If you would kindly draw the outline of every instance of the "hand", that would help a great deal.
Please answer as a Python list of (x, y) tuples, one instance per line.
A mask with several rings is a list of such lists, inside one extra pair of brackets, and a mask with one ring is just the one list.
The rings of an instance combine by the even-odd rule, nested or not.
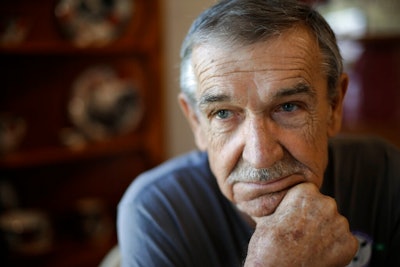
[(248, 267), (261, 266), (265, 267), (270, 266), (278, 266), (282, 267), (291, 266), (321, 267), (326, 266), (345, 266), (350, 262), (357, 251), (358, 245), (356, 238), (350, 232), (347, 220), (338, 213), (336, 203), (332, 198), (321, 194), (316, 186), (310, 183), (302, 183), (290, 189), (274, 213), (268, 216), (258, 218), (254, 218), (257, 223), (255, 231), (250, 241), (245, 266)]

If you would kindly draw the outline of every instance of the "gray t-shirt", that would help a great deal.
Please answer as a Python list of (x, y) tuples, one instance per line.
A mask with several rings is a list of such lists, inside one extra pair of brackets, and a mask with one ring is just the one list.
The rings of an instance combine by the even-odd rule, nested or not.
[[(249, 241), (254, 230), (245, 222), (236, 209), (221, 193), (214, 177), (209, 168), (207, 153), (196, 151), (171, 160), (139, 176), (126, 191), (118, 207), (118, 220), (117, 224), (119, 243), (123, 266), (141, 266), (145, 267), (178, 266), (202, 267), (227, 266), (231, 267), (243, 265)], [(340, 213), (348, 218), (351, 230), (355, 233), (360, 242), (360, 249), (351, 266), (376, 266), (400, 266), (400, 152), (395, 148), (379, 140), (370, 138), (338, 138), (331, 140), (329, 147), (329, 162), (321, 192), (336, 199)]]

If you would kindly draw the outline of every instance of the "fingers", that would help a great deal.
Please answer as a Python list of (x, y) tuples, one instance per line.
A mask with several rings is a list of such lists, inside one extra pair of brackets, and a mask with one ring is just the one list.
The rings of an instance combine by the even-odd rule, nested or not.
[(261, 262), (265, 260), (271, 261), (271, 258), (275, 260), (275, 266), (291, 266), (302, 263), (306, 266), (345, 266), (352, 258), (357, 250), (357, 241), (350, 231), (348, 222), (346, 218), (339, 214), (335, 200), (320, 193), (317, 187), (310, 183), (302, 183), (290, 189), (274, 213), (257, 219), (257, 225), (256, 230), (249, 245), (249, 255), (256, 258), (256, 262)]

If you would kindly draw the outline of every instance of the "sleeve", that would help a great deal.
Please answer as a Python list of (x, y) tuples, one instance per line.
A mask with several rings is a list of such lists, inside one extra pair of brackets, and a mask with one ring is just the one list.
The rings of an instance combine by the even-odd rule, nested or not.
[[(170, 267), (189, 266), (193, 267), (214, 266), (220, 266), (219, 251), (232, 246), (229, 236), (230, 232), (222, 226), (217, 228), (220, 235), (224, 235), (223, 240), (229, 240), (221, 249), (221, 243), (216, 243), (216, 236), (209, 231), (215, 227), (209, 224), (217, 224), (208, 218), (214, 218), (220, 222), (224, 221), (222, 208), (214, 209), (220, 205), (214, 200), (215, 195), (202, 190), (202, 185), (198, 183), (186, 183), (172, 175), (166, 175), (156, 181), (152, 181), (152, 177), (143, 176), (132, 184), (119, 204), (117, 222), (119, 245), (121, 253), (122, 267), (157, 267), (161, 266)], [(187, 181), (192, 179), (183, 179)]]
[(173, 210), (169, 201), (162, 200), (165, 196), (155, 188), (151, 187), (138, 194), (133, 195), (140, 196), (132, 199), (125, 199), (119, 204), (118, 211), (117, 224), (119, 244), (121, 252), (121, 263), (123, 267), (134, 267), (179, 266), (190, 266), (188, 260), (182, 252), (186, 250), (179, 247), (183, 242), (181, 238), (178, 224), (174, 224), (174, 219)]
[(388, 234), (391, 238), (389, 242), (388, 261), (389, 264), (386, 266), (400, 266), (400, 151), (397, 147), (391, 146), (388, 151), (386, 155), (389, 162), (388, 171), (387, 176), (388, 174), (389, 183), (388, 187), (389, 193), (388, 193), (391, 197), (387, 205), (391, 215), (391, 222), (388, 228), (393, 230)]

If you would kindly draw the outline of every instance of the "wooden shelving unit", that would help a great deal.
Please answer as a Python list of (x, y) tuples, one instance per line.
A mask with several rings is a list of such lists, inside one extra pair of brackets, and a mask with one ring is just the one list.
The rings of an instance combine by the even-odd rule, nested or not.
[[(27, 33), (24, 39), (16, 43), (5, 43), (0, 40), (0, 78), (1, 82), (0, 115), (6, 114), (22, 118), (26, 123), (26, 132), (21, 142), (16, 150), (0, 156), (0, 182), (6, 182), (11, 185), (17, 196), (16, 208), (24, 210), (39, 210), (48, 216), (53, 235), (50, 249), (44, 252), (32, 254), (21, 253), (10, 248), (2, 236), (0, 244), (0, 265), (11, 266), (97, 266), (109, 250), (116, 244), (115, 219), (117, 204), (126, 188), (138, 174), (158, 164), (164, 159), (162, 91), (162, 45), (160, 4), (158, 0), (133, 0), (132, 16), (116, 39), (103, 46), (92, 45), (79, 47), (71, 42), (62, 32), (55, 16), (55, 8), (60, 0), (43, 0), (39, 2), (24, 0), (4, 0), (0, 6), (0, 38), (4, 32), (4, 20), (22, 21), (27, 28)], [(100, 64), (113, 68), (121, 77), (133, 80), (138, 87), (143, 105), (143, 114), (137, 126), (127, 132), (114, 134), (102, 140), (88, 140), (84, 145), (70, 146), (63, 144), (61, 136), (63, 131), (76, 128), (68, 114), (68, 104), (71, 98), (71, 89), (76, 78), (87, 69)], [(105, 216), (110, 219), (112, 231), (95, 240), (80, 233), (81, 221), (79, 205), (83, 201), (96, 202), (95, 209), (100, 205)], [(0, 206), (0, 215), (7, 213), (6, 207)]]

